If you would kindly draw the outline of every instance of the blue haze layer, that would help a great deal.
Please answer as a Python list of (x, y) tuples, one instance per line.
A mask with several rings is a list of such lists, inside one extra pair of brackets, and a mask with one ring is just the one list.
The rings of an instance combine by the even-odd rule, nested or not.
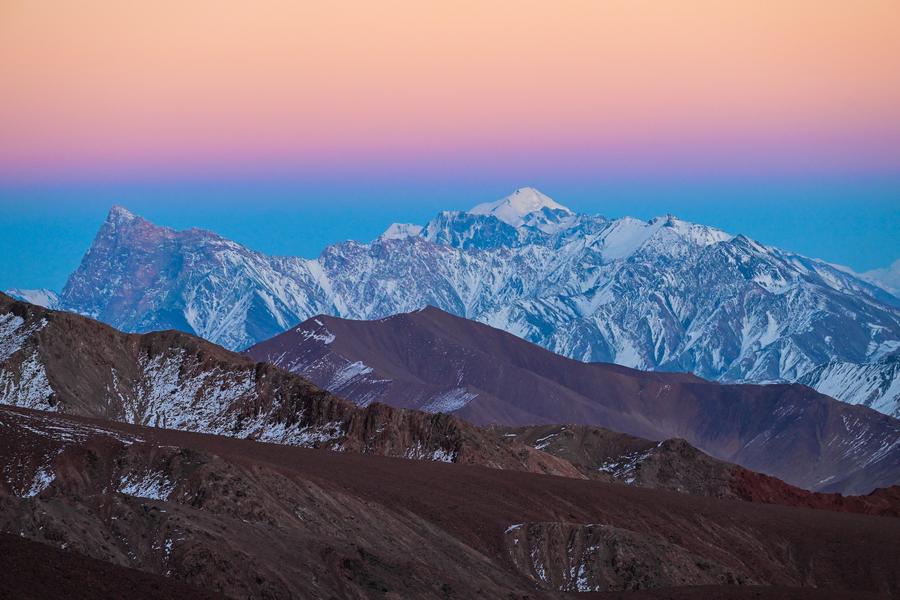
[(572, 210), (614, 217), (629, 215), (644, 219), (670, 213), (681, 218), (749, 236), (760, 242), (850, 267), (859, 272), (886, 266), (900, 256), (900, 178), (888, 180), (790, 181), (754, 181), (582, 182), (534, 181), (448, 183), (416, 182), (299, 183), (295, 182), (200, 183), (194, 182), (86, 184), (0, 187), (0, 289), (44, 287), (59, 290), (91, 242), (111, 205), (118, 204), (158, 224), (179, 228), (204, 227), (264, 253), (315, 257), (326, 245), (349, 239), (370, 242), (392, 222), (425, 223), (440, 210), (465, 210), (481, 202), (498, 199), (525, 185), (534, 186)]

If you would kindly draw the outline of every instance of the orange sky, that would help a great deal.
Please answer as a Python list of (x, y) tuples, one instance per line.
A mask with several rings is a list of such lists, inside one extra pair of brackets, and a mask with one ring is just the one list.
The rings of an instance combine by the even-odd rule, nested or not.
[(508, 166), (555, 169), (573, 161), (583, 169), (737, 169), (748, 163), (773, 170), (900, 171), (900, 3), (896, 0), (680, 1), (438, 2), (162, 1), (0, 0), (0, 178), (88, 177), (111, 172), (155, 174), (280, 169), (342, 170), (349, 165), (379, 167), (398, 163), (439, 169), (442, 162), (494, 159)]

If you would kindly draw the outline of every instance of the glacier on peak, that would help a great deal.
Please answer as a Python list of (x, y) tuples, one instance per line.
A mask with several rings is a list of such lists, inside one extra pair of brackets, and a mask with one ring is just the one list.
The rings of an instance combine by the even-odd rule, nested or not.
[(497, 201), (479, 204), (468, 211), (468, 214), (477, 215), (491, 215), (514, 227), (518, 227), (524, 224), (526, 215), (547, 209), (572, 214), (572, 211), (558, 203), (539, 191), (531, 187), (524, 187), (516, 190), (513, 194)]
[(536, 236), (557, 234), (578, 224), (578, 215), (537, 190), (526, 186), (517, 190), (511, 195), (497, 201), (482, 203), (467, 211), (442, 211), (424, 226), (401, 223), (391, 224), (378, 239), (385, 240), (419, 236), (433, 243), (474, 247), (513, 245), (528, 241)]

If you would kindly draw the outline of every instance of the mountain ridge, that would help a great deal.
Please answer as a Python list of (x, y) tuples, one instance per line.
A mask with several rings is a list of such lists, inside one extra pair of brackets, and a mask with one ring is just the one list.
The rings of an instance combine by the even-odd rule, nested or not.
[[(251, 346), (319, 313), (372, 320), (430, 305), (498, 327), (559, 353), (588, 362), (612, 362), (648, 370), (691, 371), (705, 378), (731, 382), (791, 382), (818, 371), (834, 360), (877, 372), (879, 378), (898, 377), (881, 359), (900, 347), (900, 300), (849, 272), (815, 260), (759, 244), (746, 237), (666, 216), (644, 221), (632, 218), (610, 219), (541, 206), (540, 210), (525, 213), (516, 227), (492, 215), (458, 211), (442, 212), (424, 226), (392, 226), (385, 235), (368, 244), (350, 241), (326, 247), (316, 259), (264, 256), (210, 232), (160, 228), (119, 208), (112, 212), (60, 296), (60, 307), (97, 318), (124, 330), (138, 332), (170, 328), (188, 331), (235, 350)], [(803, 381), (843, 400), (877, 407), (887, 414), (900, 415), (900, 399), (888, 384), (868, 394), (809, 377)]]
[(681, 437), (711, 456), (777, 477), (791, 484), (812, 490), (863, 493), (897, 483), (900, 475), (900, 421), (867, 408), (841, 403), (801, 384), (726, 384), (706, 381), (687, 373), (646, 372), (608, 363), (583, 363), (554, 353), (501, 330), (430, 307), (373, 321), (351, 320), (319, 315), (245, 352), (255, 360), (263, 360), (299, 374), (363, 406), (375, 401), (433, 412), (450, 412), (478, 425), (498, 424), (511, 427), (544, 424), (594, 425), (655, 441)]
[[(48, 310), (0, 296), (0, 404), (59, 413), (305, 447), (433, 461), (483, 465), (499, 469), (528, 471), (611, 482), (633, 483), (629, 472), (585, 470), (580, 462), (572, 463), (570, 454), (542, 450), (542, 446), (496, 427), (480, 428), (449, 414), (431, 414), (370, 402), (360, 409), (303, 379), (271, 365), (240, 356), (191, 335), (173, 331), (126, 335), (103, 324), (75, 314)], [(753, 473), (750, 486), (738, 467), (716, 461), (691, 447), (666, 464), (678, 464), (683, 476), (642, 479), (640, 485), (703, 495), (863, 512), (893, 514), (888, 489), (871, 498), (832, 495), (826, 498)], [(634, 450), (647, 454), (634, 467), (658, 461), (659, 452), (645, 453), (650, 447), (665, 450), (671, 445), (606, 431), (604, 437), (615, 441), (602, 455), (603, 462), (634, 462)], [(716, 472), (721, 485), (710, 487), (701, 482), (703, 472)], [(336, 340), (332, 334), (318, 336), (327, 346)], [(759, 486), (753, 480), (776, 493), (753, 491)], [(527, 343), (503, 332), (505, 338), (519, 344)], [(630, 371), (623, 367), (608, 365), (614, 371)], [(887, 506), (878, 499), (887, 494)]]
[(498, 468), (529, 469), (577, 477), (582, 477), (571, 465), (557, 458), (485, 432), (451, 415), (433, 415), (376, 404), (361, 409), (300, 377), (264, 363), (259, 363), (178, 330), (129, 335), (83, 316), (48, 310), (0, 295), (0, 404), (176, 429), (224, 435), (276, 443), (431, 460), (490, 464)]

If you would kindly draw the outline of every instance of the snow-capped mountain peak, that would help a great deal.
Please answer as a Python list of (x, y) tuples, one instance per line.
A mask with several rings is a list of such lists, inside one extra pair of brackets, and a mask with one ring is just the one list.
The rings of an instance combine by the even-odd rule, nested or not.
[(404, 239), (417, 236), (421, 234), (423, 227), (419, 225), (404, 223), (392, 223), (381, 235), (378, 239), (385, 240), (391, 240)]
[(516, 190), (513, 194), (495, 202), (482, 203), (469, 210), (467, 214), (476, 215), (491, 215), (515, 227), (521, 226), (524, 222), (527, 215), (540, 211), (545, 208), (552, 210), (560, 210), (571, 215), (572, 211), (556, 202), (536, 189), (529, 187), (524, 187)]

